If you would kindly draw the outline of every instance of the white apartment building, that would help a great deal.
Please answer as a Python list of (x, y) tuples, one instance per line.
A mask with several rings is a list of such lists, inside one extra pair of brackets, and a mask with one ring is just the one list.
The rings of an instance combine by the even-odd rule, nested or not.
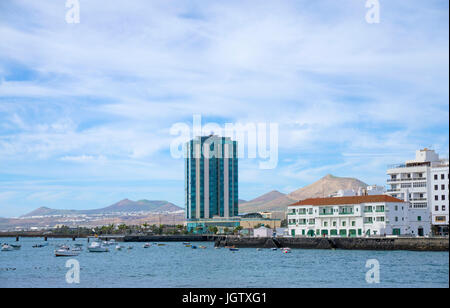
[(409, 228), (408, 215), (409, 208), (407, 203), (402, 200), (386, 195), (364, 195), (362, 196), (353, 196), (306, 199), (288, 206), (288, 214), (287, 212), (289, 234), (293, 236), (327, 236), (358, 237), (376, 235), (398, 235), (413, 234)]
[[(410, 202), (410, 220), (411, 228), (416, 230), (420, 236), (419, 228), (424, 228), (426, 234), (428, 228), (438, 235), (448, 235), (449, 213), (449, 163), (448, 159), (441, 159), (433, 150), (425, 149), (416, 151), (416, 159), (407, 161), (403, 164), (390, 166), (387, 172), (388, 176), (387, 183), (389, 187), (387, 193), (391, 196)], [(429, 227), (424, 227), (426, 223)]]

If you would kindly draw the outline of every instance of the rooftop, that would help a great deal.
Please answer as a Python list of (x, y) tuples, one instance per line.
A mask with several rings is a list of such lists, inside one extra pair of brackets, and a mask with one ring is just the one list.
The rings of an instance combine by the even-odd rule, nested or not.
[(405, 202), (402, 200), (391, 196), (385, 195), (368, 195), (364, 196), (348, 196), (342, 197), (320, 198), (311, 198), (299, 201), (288, 206), (309, 205), (317, 206), (330, 205), (341, 205), (356, 204), (367, 203), (388, 202), (392, 202), (396, 203), (401, 202)]

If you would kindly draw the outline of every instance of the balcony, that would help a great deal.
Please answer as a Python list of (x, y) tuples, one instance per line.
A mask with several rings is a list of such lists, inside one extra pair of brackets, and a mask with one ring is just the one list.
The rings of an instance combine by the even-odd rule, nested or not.
[(393, 179), (387, 179), (388, 184), (389, 183), (394, 182), (411, 181), (424, 180), (425, 182), (426, 178), (424, 177), (412, 177), (410, 178)]
[(338, 213), (340, 214), (338, 215), (351, 215), (355, 213), (352, 211), (342, 211)]
[(323, 215), (333, 215), (333, 212), (321, 212), (318, 214), (322, 216)]

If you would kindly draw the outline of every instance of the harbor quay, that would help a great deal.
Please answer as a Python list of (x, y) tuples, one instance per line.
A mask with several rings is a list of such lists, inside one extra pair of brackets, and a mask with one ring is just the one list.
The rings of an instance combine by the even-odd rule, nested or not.
[(398, 250), (421, 251), (449, 251), (449, 237), (443, 237), (416, 238), (408, 237), (355, 237), (351, 238), (335, 237), (281, 237), (277, 238), (267, 237), (217, 237), (215, 241), (215, 247), (257, 248), (281, 248), (304, 249), (334, 249), (357, 250)]

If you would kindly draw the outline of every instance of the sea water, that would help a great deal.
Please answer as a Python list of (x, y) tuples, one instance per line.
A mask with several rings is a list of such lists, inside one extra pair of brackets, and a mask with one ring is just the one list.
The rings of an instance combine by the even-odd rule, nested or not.
[[(115, 246), (109, 246), (110, 251), (106, 253), (91, 253), (87, 251), (87, 239), (79, 239), (75, 241), (64, 239), (48, 239), (49, 246), (38, 248), (31, 248), (35, 244), (45, 243), (41, 238), (21, 238), (18, 244), (23, 245), (18, 251), (0, 252), (0, 287), (165, 287), (206, 287), (249, 287), (253, 288), (264, 287), (302, 287), (449, 287), (449, 252), (379, 251), (332, 250), (302, 250), (292, 249), (291, 253), (284, 253), (280, 250), (245, 248), (233, 253), (226, 248), (215, 249), (212, 242), (195, 243), (196, 246), (205, 245), (206, 249), (185, 247), (181, 242), (170, 242), (163, 246), (153, 245), (149, 248), (143, 248), (143, 243), (120, 243), (124, 248), (120, 251), (115, 250)], [(55, 257), (54, 251), (58, 245), (65, 244), (72, 246), (76, 243), (83, 243), (83, 250), (78, 257)], [(80, 266), (80, 283), (67, 283), (66, 274), (72, 269), (66, 266), (66, 262), (71, 259), (77, 260)], [(371, 268), (366, 266), (369, 260), (375, 260), (379, 267), (379, 283), (368, 283), (366, 277)], [(0, 238), (0, 242), (15, 244), (15, 239)], [(130, 245), (134, 249), (126, 249)]]

